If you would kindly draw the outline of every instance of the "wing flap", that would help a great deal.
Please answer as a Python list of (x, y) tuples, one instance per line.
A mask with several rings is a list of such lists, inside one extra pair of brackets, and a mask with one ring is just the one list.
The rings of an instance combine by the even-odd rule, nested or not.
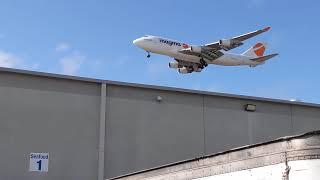
[(220, 51), (212, 50), (211, 48), (201, 47), (201, 52), (195, 52), (191, 50), (193, 49), (189, 48), (179, 50), (179, 52), (187, 55), (192, 55), (202, 57), (208, 59), (210, 61), (212, 61), (222, 56), (223, 54), (225, 54)]

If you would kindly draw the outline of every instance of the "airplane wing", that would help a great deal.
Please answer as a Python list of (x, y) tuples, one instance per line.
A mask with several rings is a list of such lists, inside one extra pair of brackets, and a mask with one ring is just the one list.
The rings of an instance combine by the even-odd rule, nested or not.
[(266, 28), (262, 29), (251, 32), (238, 36), (234, 37), (230, 39), (224, 39), (218, 41), (218, 42), (202, 45), (204, 46), (191, 46), (187, 48), (178, 51), (184, 54), (199, 56), (200, 56), (209, 60), (210, 61), (212, 61), (223, 55), (223, 54), (224, 53), (219, 50), (223, 50), (227, 51), (240, 46), (242, 45), (244, 41), (260, 34), (268, 31), (272, 27), (264, 27)]
[(262, 29), (251, 32), (238, 36), (234, 37), (230, 39), (224, 39), (220, 40), (217, 42), (212, 43), (208, 44), (205, 44), (205, 47), (208, 47), (213, 49), (220, 50), (222, 49), (227, 51), (231, 49), (235, 48), (242, 45), (244, 41), (260, 34), (266, 32), (272, 28), (270, 27), (264, 27), (266, 28)]
[(179, 50), (179, 52), (180, 52), (184, 54), (198, 56), (200, 56), (209, 60), (210, 61), (212, 61), (218, 58), (219, 57), (220, 57), (225, 53), (223, 53), (220, 51), (210, 48), (204, 47), (199, 47), (202, 48), (198, 51), (194, 51), (192, 46), (188, 48)]

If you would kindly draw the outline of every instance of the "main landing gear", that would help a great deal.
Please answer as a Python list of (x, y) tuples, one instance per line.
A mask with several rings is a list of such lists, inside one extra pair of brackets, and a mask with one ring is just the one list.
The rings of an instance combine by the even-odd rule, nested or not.
[(148, 55), (147, 53), (147, 58), (150, 58), (151, 56), (149, 51), (147, 51)]

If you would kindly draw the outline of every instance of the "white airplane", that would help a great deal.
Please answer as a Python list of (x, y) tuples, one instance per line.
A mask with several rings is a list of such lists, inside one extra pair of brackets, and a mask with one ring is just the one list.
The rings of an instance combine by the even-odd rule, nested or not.
[(248, 33), (228, 39), (223, 39), (216, 42), (199, 46), (195, 45), (188, 45), (188, 44), (160, 37), (148, 35), (144, 36), (133, 41), (133, 44), (143, 49), (148, 53), (147, 57), (150, 58), (150, 52), (165, 55), (174, 58), (176, 62), (170, 62), (168, 67), (172, 68), (177, 69), (179, 73), (183, 73), (183, 74), (195, 72), (200, 72), (209, 64), (213, 64), (227, 66), (232, 66), (247, 65), (253, 67), (263, 64), (267, 60), (279, 54), (272, 54), (264, 56), (263, 55), (266, 48), (266, 43), (257, 43), (242, 54), (235, 54), (227, 52), (232, 49), (243, 45), (243, 41), (265, 32), (271, 28), (266, 26), (266, 28)]

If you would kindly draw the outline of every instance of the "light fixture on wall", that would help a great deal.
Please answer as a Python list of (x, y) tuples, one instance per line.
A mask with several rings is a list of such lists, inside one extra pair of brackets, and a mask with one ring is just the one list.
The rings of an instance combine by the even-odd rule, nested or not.
[(163, 99), (161, 96), (157, 96), (156, 99), (157, 102), (161, 102)]
[(256, 105), (252, 104), (246, 104), (244, 107), (246, 111), (255, 112), (256, 110)]

